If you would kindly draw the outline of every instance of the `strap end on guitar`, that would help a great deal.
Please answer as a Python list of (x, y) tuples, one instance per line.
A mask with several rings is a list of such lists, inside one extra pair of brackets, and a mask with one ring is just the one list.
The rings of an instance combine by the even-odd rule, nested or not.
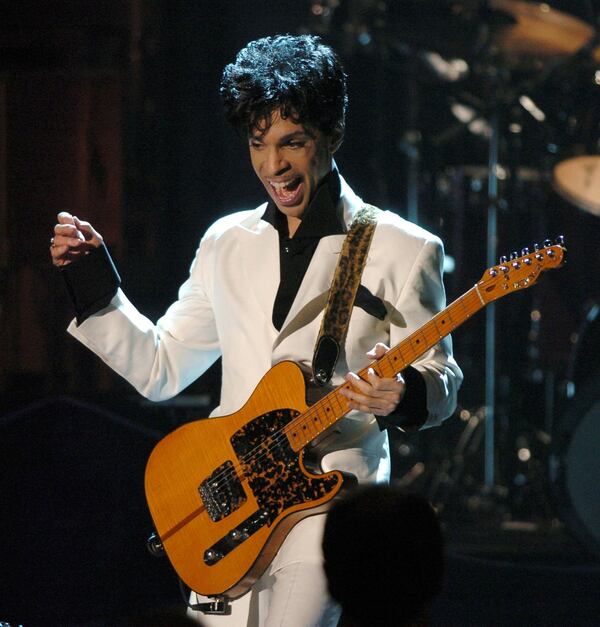
[(320, 386), (324, 386), (329, 382), (333, 375), (334, 369), (338, 359), (340, 351), (340, 346), (334, 338), (328, 335), (322, 335), (318, 340), (314, 354), (312, 363), (313, 377), (315, 383)]

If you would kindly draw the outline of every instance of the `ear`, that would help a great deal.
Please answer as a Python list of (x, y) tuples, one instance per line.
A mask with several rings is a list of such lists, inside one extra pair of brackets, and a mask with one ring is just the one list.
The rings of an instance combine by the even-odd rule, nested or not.
[(341, 145), (343, 141), (344, 135), (344, 126), (341, 124), (337, 124), (333, 132), (328, 139), (328, 146), (330, 154), (334, 154), (338, 150)]

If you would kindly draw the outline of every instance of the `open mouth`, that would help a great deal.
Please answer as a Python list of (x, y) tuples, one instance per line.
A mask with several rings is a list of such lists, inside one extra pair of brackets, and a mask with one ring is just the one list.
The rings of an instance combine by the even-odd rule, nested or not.
[(269, 185), (272, 191), (272, 194), (278, 204), (285, 206), (293, 206), (299, 203), (302, 197), (303, 189), (304, 185), (303, 184), (302, 177), (297, 177), (291, 180), (281, 182), (269, 181)]

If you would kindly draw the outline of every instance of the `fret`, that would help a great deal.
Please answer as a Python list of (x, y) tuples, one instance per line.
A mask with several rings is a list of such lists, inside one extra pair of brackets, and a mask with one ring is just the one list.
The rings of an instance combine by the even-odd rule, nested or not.
[(453, 318), (452, 313), (456, 307), (452, 306), (447, 308), (445, 311), (441, 312), (442, 313), (447, 317), (450, 322), (450, 326), (451, 330), (453, 330), (458, 327), (460, 323), (455, 323), (454, 319)]
[(313, 416), (317, 413), (313, 411), (314, 412), (307, 412), (301, 426), (303, 433), (303, 437), (309, 441), (318, 435), (319, 435), (320, 431), (314, 423)]
[[(333, 401), (337, 401), (337, 394), (333, 394), (322, 400), (325, 401), (332, 401), (325, 404), (325, 420), (326, 424), (325, 429), (332, 425), (337, 419), (334, 407)], [(338, 401), (338, 411), (342, 412), (341, 407)]]
[(418, 357), (420, 348), (419, 342), (415, 337), (414, 339), (414, 334), (408, 337), (409, 345), (412, 352), (411, 358), (412, 356), (411, 362), (415, 360)]
[(442, 338), (446, 336), (452, 329), (446, 318), (439, 318), (435, 317), (431, 323), (432, 329), (437, 337), (438, 342)]
[[(313, 425), (317, 428), (319, 433), (323, 431), (326, 428), (325, 423), (327, 407), (324, 405), (323, 407), (317, 408), (317, 406), (313, 406), (311, 409), (311, 418)], [(320, 403), (316, 404), (320, 406)]]
[(396, 369), (395, 363), (399, 362), (401, 360), (393, 355), (394, 351), (389, 351), (382, 359), (382, 369), (384, 373), (384, 376), (388, 378), (392, 377), (403, 368)]
[(393, 349), (386, 355), (387, 359), (390, 364), (390, 369), (394, 375), (403, 370), (407, 366), (409, 362), (404, 358), (402, 351), (404, 345), (404, 341), (397, 346), (397, 347)]
[(471, 310), (470, 309), (467, 305), (467, 300), (466, 295), (460, 299), (460, 304), (462, 308), (462, 319), (463, 321), (469, 318), (471, 314)]

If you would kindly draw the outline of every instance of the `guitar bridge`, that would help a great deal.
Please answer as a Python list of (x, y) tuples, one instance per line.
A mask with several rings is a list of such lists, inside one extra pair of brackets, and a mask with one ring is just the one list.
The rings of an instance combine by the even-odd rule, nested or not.
[(203, 503), (209, 516), (213, 522), (218, 522), (239, 508), (247, 499), (240, 480), (231, 461), (228, 461), (223, 464), (214, 470), (212, 474), (200, 484), (198, 490)]

